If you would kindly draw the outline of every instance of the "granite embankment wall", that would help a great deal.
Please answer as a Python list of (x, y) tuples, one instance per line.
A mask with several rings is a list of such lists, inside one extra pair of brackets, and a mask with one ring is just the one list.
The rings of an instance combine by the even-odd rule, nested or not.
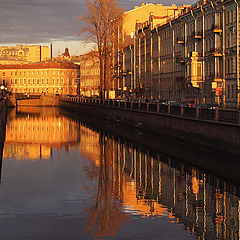
[(81, 113), (88, 114), (95, 117), (104, 119), (127, 125), (144, 130), (153, 132), (162, 135), (171, 136), (205, 146), (218, 150), (222, 150), (240, 154), (240, 125), (236, 123), (230, 123), (199, 119), (170, 114), (165, 114), (153, 112), (129, 109), (90, 103), (75, 102), (67, 100), (60, 100), (60, 106), (68, 110), (75, 111)]
[(0, 101), (0, 168), (1, 168), (3, 152), (4, 143), (5, 139), (6, 124), (7, 118), (7, 103), (5, 99), (4, 101)]
[(179, 167), (179, 161), (195, 166), (199, 167), (215, 174), (216, 175), (232, 181), (239, 184), (240, 180), (239, 171), (240, 173), (240, 166), (239, 155), (231, 154), (226, 154), (223, 149), (219, 148), (218, 151), (204, 146), (187, 141), (183, 141), (177, 138), (164, 136), (151, 132), (129, 127), (125, 125), (107, 121), (103, 119), (83, 114), (62, 109), (61, 113), (71, 118), (78, 120), (87, 127), (95, 131), (100, 132), (114, 139), (132, 147), (134, 146), (144, 152), (153, 156), (160, 153), (161, 161), (168, 161), (169, 156), (175, 160), (174, 164)]

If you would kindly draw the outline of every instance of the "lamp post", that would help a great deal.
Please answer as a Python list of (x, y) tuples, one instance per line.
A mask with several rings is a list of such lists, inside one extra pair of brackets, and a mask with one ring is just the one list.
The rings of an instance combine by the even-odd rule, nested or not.
[(3, 85), (0, 87), (1, 91), (1, 94), (3, 97), (4, 93), (3, 95), (5, 87)]

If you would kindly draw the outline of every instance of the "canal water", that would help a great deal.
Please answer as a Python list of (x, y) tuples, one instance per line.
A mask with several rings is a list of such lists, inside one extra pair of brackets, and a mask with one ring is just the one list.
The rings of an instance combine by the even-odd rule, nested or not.
[(165, 240), (182, 239), (239, 239), (240, 211), (240, 203), (238, 186), (203, 170), (198, 169), (175, 159), (169, 154), (159, 153), (146, 148), (90, 125), (54, 108), (19, 108), (9, 112), (7, 122), (5, 139), (2, 155), (0, 193), (0, 239), (13, 240), (40, 240), (112, 239), (116, 240), (131, 239), (161, 239)]

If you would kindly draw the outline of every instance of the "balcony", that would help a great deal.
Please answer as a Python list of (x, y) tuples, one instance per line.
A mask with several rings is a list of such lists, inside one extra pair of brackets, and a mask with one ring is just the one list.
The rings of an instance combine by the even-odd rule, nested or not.
[(194, 51), (192, 52), (188, 52), (188, 57), (194, 57), (194, 58), (198, 57), (202, 57), (202, 53), (200, 52)]
[(201, 40), (203, 36), (203, 34), (200, 30), (199, 32), (193, 32), (192, 37), (197, 40)]
[(177, 76), (175, 79), (176, 82), (180, 83), (184, 83), (185, 82), (185, 78), (182, 76)]
[(215, 56), (213, 57), (222, 57), (222, 49), (220, 48), (215, 48), (211, 49), (211, 53)]
[(214, 82), (220, 82), (220, 84), (223, 80), (222, 77), (223, 77), (221, 73), (215, 73), (214, 78)]
[(184, 44), (185, 43), (184, 38), (185, 37), (179, 36), (177, 38), (177, 43), (180, 44)]
[(222, 30), (218, 24), (217, 25), (213, 25), (212, 27), (212, 31), (215, 33), (222, 33)]
[(176, 63), (186, 64), (185, 63), (185, 58), (181, 56), (177, 56), (179, 57), (176, 57)]

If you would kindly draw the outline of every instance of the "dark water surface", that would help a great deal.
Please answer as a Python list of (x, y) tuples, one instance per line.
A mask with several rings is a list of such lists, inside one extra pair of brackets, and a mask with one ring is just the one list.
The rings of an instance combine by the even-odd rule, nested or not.
[(240, 201), (237, 186), (208, 173), (180, 162), (166, 155), (151, 151), (135, 144), (90, 127), (83, 123), (61, 113), (58, 109), (42, 108), (20, 108), (9, 113), (6, 129), (6, 134), (3, 152), (0, 192), (0, 239), (6, 240), (31, 239), (51, 240), (92, 239), (147, 239), (162, 239), (166, 240), (179, 239), (239, 239), (240, 211)]

